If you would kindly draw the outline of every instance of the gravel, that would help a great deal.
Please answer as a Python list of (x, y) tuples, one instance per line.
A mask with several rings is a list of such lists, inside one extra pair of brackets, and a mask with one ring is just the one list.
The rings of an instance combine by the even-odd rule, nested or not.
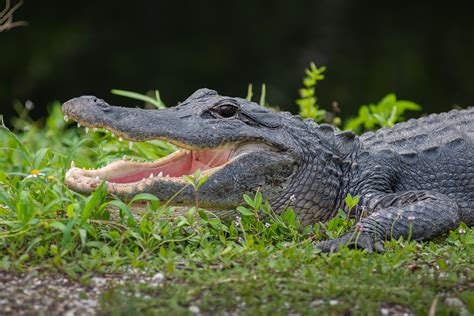
[(100, 305), (98, 301), (100, 296), (103, 292), (126, 283), (147, 284), (151, 286), (160, 286), (164, 280), (163, 274), (159, 272), (152, 275), (148, 275), (133, 270), (127, 274), (106, 274), (92, 277), (87, 284), (75, 281), (58, 273), (33, 271), (29, 273), (9, 272), (0, 270), (0, 315), (35, 315), (39, 314), (76, 316), (81, 315), (96, 315), (99, 311)]

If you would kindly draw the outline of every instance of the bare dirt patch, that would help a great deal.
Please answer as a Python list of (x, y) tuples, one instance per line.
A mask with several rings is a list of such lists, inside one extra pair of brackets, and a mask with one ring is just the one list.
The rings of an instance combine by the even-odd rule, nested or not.
[(108, 274), (92, 277), (86, 285), (66, 277), (58, 273), (53, 273), (49, 272), (45, 273), (36, 271), (27, 273), (0, 271), (0, 311), (2, 315), (17, 315), (48, 314), (75, 315), (94, 315), (98, 313), (100, 307), (99, 298), (102, 293), (116, 286), (122, 285), (126, 283), (144, 283), (150, 285), (160, 285), (163, 280), (163, 276), (160, 272), (151, 276), (134, 271), (129, 274)]

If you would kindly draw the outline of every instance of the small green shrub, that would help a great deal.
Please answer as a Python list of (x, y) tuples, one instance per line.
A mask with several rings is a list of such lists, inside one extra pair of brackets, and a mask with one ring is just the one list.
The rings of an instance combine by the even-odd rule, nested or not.
[(345, 129), (360, 132), (366, 130), (373, 130), (382, 127), (392, 127), (395, 123), (400, 122), (405, 120), (404, 115), (406, 111), (421, 111), (421, 106), (411, 101), (403, 100), (397, 100), (396, 95), (392, 93), (390, 93), (383, 98), (376, 104), (363, 105), (359, 107), (358, 116), (354, 118), (350, 118), (345, 125)]
[(296, 103), (299, 107), (299, 113), (302, 117), (307, 118), (311, 118), (317, 122), (321, 122), (325, 119), (326, 111), (320, 108), (317, 102), (316, 91), (316, 87), (318, 82), (324, 79), (324, 73), (327, 68), (323, 66), (318, 68), (314, 62), (311, 62), (309, 68), (305, 70), (306, 75), (303, 80), (303, 87), (299, 91), (300, 98), (296, 100)]
[[(395, 123), (400, 122), (405, 120), (404, 115), (406, 111), (421, 111), (421, 106), (411, 101), (405, 100), (397, 100), (396, 95), (390, 92), (376, 104), (361, 105), (358, 112), (358, 116), (353, 118), (349, 118), (344, 126), (344, 130), (351, 130), (359, 133), (364, 131), (376, 129), (382, 127), (392, 127)], [(312, 61), (309, 68), (305, 70), (306, 76), (303, 80), (304, 87), (299, 90), (300, 97), (296, 102), (299, 107), (299, 115), (305, 118), (310, 118), (318, 122), (326, 121), (327, 111), (320, 108), (317, 102), (316, 89), (317, 83), (325, 78), (323, 74), (327, 68), (323, 67), (318, 67)], [(332, 121), (326, 122), (338, 126), (340, 123), (340, 118), (336, 117)]]

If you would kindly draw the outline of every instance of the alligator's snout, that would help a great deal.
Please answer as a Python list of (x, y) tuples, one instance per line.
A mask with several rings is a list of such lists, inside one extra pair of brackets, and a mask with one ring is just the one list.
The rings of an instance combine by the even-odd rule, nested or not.
[[(110, 105), (102, 99), (95, 96), (82, 96), (69, 100), (63, 104), (62, 109), (66, 120), (71, 119), (75, 121), (81, 126), (92, 128), (102, 128), (120, 137), (133, 141), (138, 141), (147, 139), (160, 138), (151, 135), (152, 131), (151, 126), (159, 124), (161, 115), (157, 113), (159, 111), (153, 111), (122, 107)], [(158, 134), (162, 133), (159, 130)]]
[[(79, 122), (84, 121), (90, 118), (97, 117), (100, 112), (106, 112), (110, 110), (110, 105), (102, 99), (94, 96), (82, 96), (80, 97), (74, 98), (64, 103), (62, 107), (63, 113), (68, 117), (70, 117)], [(85, 115), (90, 114), (92, 115)]]
[(102, 99), (99, 98), (95, 96), (80, 96), (82, 97), (77, 97), (69, 100), (63, 104), (64, 107), (77, 106), (97, 106), (106, 107), (110, 106), (109, 104)]

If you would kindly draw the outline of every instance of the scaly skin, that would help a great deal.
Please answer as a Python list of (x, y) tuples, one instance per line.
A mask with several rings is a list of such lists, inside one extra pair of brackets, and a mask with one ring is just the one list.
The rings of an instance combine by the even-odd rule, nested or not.
[[(95, 97), (81, 97), (70, 100), (63, 105), (63, 112), (84, 126), (105, 128), (126, 139), (137, 141), (163, 139), (185, 148), (195, 150), (232, 146), (247, 153), (211, 175), (199, 192), (200, 205), (215, 210), (233, 209), (242, 203), (241, 194), (253, 194), (259, 189), (277, 212), (289, 206), (294, 209), (303, 226), (332, 218), (339, 208), (348, 211), (343, 199), (349, 194), (362, 196), (359, 205), (352, 213), (359, 221), (352, 231), (340, 238), (320, 243), (316, 246), (324, 251), (332, 251), (345, 244), (377, 251), (383, 251), (382, 242), (390, 238), (409, 237), (416, 240), (428, 240), (456, 227), (461, 221), (474, 226), (474, 110), (457, 110), (397, 124), (392, 128), (366, 133), (359, 137), (350, 132), (339, 132), (329, 125), (319, 125), (287, 113), (274, 112), (242, 99), (219, 96), (214, 90), (200, 89), (178, 107), (162, 110), (145, 110), (114, 107)], [(107, 184), (109, 192), (127, 198), (142, 192), (151, 193), (166, 201), (185, 185), (176, 180), (152, 179), (135, 187)], [(90, 178), (83, 177), (88, 171), (75, 169), (66, 176), (66, 185), (79, 192), (91, 193)], [(185, 188), (172, 203), (179, 205), (194, 205), (195, 191)], [(221, 115), (222, 106), (234, 106), (235, 113)]]

